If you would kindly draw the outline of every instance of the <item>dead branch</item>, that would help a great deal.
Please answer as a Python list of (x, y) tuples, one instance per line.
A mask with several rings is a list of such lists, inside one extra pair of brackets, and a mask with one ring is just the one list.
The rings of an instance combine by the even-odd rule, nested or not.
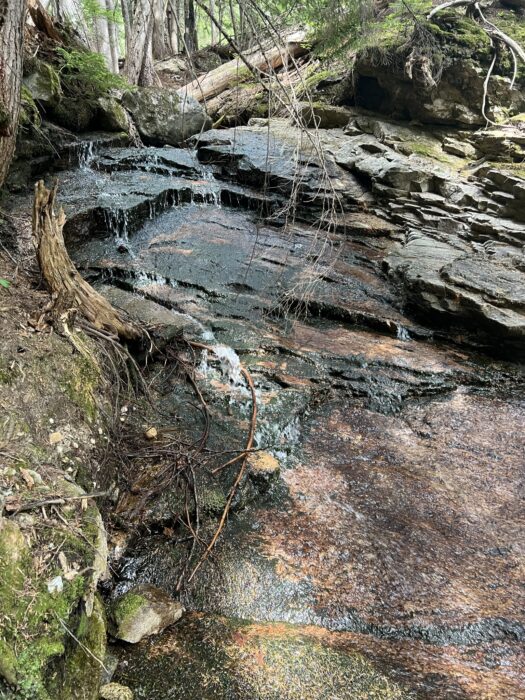
[[(188, 579), (189, 584), (199, 569), (209, 556), (222, 532), (226, 523), (233, 499), (241, 482), (246, 470), (248, 460), (248, 456), (253, 446), (257, 417), (257, 405), (255, 389), (250, 373), (245, 368), (241, 367), (241, 372), (246, 380), (250, 390), (252, 401), (252, 412), (249, 431), (248, 438), (245, 450), (242, 456), (242, 463), (235, 480), (231, 488), (222, 514), (219, 523), (212, 538), (205, 551), (196, 565)], [(200, 343), (191, 343), (196, 347), (213, 352), (213, 348)]]
[(43, 277), (55, 301), (55, 305), (64, 309), (74, 308), (96, 328), (126, 340), (138, 339), (143, 335), (137, 326), (121, 317), (111, 304), (90, 286), (77, 271), (67, 252), (63, 236), (63, 229), (66, 219), (62, 208), (56, 216), (54, 208), (57, 184), (49, 191), (42, 180), (35, 184), (35, 195), (33, 211), (33, 233), (37, 250), (37, 257)]

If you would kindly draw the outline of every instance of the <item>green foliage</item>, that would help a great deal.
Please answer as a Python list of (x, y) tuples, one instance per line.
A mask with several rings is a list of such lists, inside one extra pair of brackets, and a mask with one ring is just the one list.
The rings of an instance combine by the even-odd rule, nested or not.
[(0, 287), (7, 289), (10, 287), (10, 283), (8, 280), (1, 278), (0, 279)]
[(84, 99), (94, 99), (107, 94), (113, 89), (129, 89), (129, 85), (121, 77), (110, 72), (106, 66), (103, 56), (99, 54), (85, 51), (70, 50), (60, 47), (56, 49), (60, 66), (59, 71), (64, 92), (70, 96), (80, 96)]

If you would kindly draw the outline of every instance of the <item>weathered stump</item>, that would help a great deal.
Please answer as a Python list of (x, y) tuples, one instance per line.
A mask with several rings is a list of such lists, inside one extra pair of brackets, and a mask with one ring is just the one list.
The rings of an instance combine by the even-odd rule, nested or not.
[(37, 251), (38, 262), (44, 279), (59, 308), (74, 309), (96, 328), (126, 340), (138, 339), (141, 335), (139, 328), (132, 323), (122, 318), (106, 299), (97, 292), (83, 279), (72, 262), (66, 249), (63, 234), (63, 228), (66, 220), (65, 213), (61, 207), (56, 215), (54, 208), (57, 184), (49, 191), (42, 180), (35, 184), (35, 195), (33, 211), (33, 230)]

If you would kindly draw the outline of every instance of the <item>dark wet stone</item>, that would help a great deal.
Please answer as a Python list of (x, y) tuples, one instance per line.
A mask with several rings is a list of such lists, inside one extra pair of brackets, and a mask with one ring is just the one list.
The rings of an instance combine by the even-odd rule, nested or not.
[[(310, 628), (298, 629), (285, 625), (263, 625), (209, 616), (193, 615), (181, 622), (173, 633), (163, 634), (156, 645), (146, 642), (132, 649), (120, 649), (121, 664), (117, 672), (118, 680), (132, 687), (137, 700), (238, 700), (303, 700), (314, 697), (318, 700), (368, 698), (380, 700), (408, 700), (412, 695), (358, 652), (338, 646), (329, 636)], [(143, 672), (145, 660), (149, 671)]]

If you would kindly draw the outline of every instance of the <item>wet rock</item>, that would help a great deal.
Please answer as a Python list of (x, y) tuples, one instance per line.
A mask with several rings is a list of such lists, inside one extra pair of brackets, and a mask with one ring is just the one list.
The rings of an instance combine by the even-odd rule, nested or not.
[(133, 117), (140, 135), (149, 143), (164, 145), (179, 145), (192, 135), (211, 128), (211, 121), (197, 101), (189, 96), (182, 97), (176, 90), (165, 88), (149, 87), (147, 88), (138, 88), (133, 92), (126, 93), (123, 98), (123, 104)]
[(112, 620), (114, 624), (113, 636), (124, 641), (135, 644), (145, 637), (157, 634), (181, 618), (183, 609), (180, 603), (172, 599), (161, 589), (148, 585), (144, 585), (133, 588), (113, 602), (111, 610)]
[(475, 326), (482, 326), (489, 332), (496, 332), (511, 338), (521, 338), (525, 332), (525, 314), (524, 299), (521, 291), (525, 282), (525, 273), (515, 256), (498, 260), (477, 256), (457, 240), (455, 246), (431, 237), (414, 233), (406, 242), (386, 258), (385, 262), (390, 274), (403, 279), (408, 297), (413, 299), (418, 306), (439, 313), (451, 315)]
[[(288, 625), (251, 624), (217, 617), (193, 614), (173, 631), (162, 635), (158, 649), (149, 641), (120, 653), (123, 661), (117, 672), (119, 680), (132, 687), (137, 698), (161, 700), (215, 700), (222, 697), (231, 700), (303, 700), (307, 698), (353, 700), (357, 698), (376, 698), (380, 700), (408, 700), (410, 693), (380, 670), (364, 656), (350, 648), (336, 645), (325, 635), (312, 629), (296, 629)], [(144, 671), (144, 660), (149, 670)]]
[(134, 696), (133, 691), (128, 687), (121, 684), (112, 682), (101, 687), (99, 696), (101, 700), (133, 700)]

